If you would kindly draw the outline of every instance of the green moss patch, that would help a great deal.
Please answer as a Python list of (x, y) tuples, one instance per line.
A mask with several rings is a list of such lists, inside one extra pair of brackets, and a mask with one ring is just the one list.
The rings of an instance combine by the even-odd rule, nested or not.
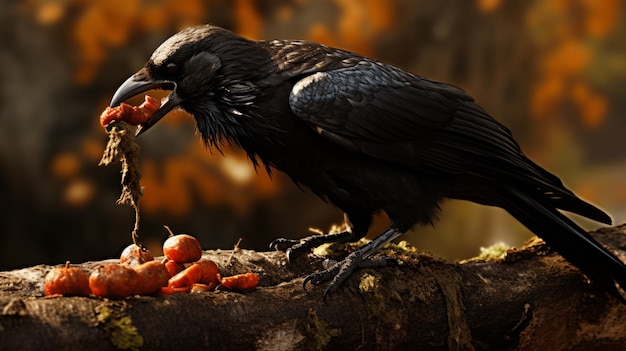
[(139, 350), (143, 345), (144, 341), (138, 330), (133, 324), (131, 316), (115, 312), (106, 304), (102, 304), (95, 309), (96, 315), (97, 325), (105, 331), (112, 344), (119, 349), (124, 350)]

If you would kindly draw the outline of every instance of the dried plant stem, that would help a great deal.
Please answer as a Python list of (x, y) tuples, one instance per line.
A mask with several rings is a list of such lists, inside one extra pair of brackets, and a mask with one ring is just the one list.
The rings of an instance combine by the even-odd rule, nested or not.
[(135, 141), (134, 133), (128, 124), (122, 121), (114, 121), (106, 127), (109, 134), (109, 140), (99, 165), (107, 166), (116, 162), (121, 162), (122, 166), (121, 175), (122, 192), (116, 204), (128, 204), (135, 210), (135, 222), (132, 234), (133, 243), (137, 244), (140, 218), (139, 209), (137, 204), (139, 199), (143, 194), (142, 188), (140, 184), (141, 174), (138, 159), (139, 151), (139, 147)]

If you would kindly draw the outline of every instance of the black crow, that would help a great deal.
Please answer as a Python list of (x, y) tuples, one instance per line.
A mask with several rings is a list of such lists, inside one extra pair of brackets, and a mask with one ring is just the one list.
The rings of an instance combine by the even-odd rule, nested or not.
[(271, 244), (272, 248), (286, 251), (289, 259), (323, 243), (356, 241), (365, 235), (376, 212), (384, 211), (393, 223), (384, 233), (326, 270), (309, 275), (304, 281), (316, 284), (332, 280), (323, 296), (330, 294), (358, 267), (386, 265), (389, 260), (369, 257), (379, 248), (418, 224), (428, 224), (433, 221), (444, 198), (460, 199), (503, 208), (609, 292), (620, 298), (616, 283), (626, 288), (626, 265), (558, 210), (575, 213), (608, 225), (612, 221), (605, 212), (582, 200), (564, 186), (559, 179), (526, 157), (508, 129), (494, 119), (464, 91), (452, 85), (431, 80), (363, 56), (311, 42), (296, 40), (253, 41), (211, 24), (186, 29), (171, 37), (156, 49), (144, 67), (122, 84), (112, 98), (112, 107), (131, 97), (152, 89), (172, 90), (167, 100), (157, 112), (138, 128), (138, 134), (145, 132), (174, 108), (181, 108), (193, 115), (202, 138), (209, 147), (219, 148), (226, 142), (243, 148), (255, 166), (262, 164), (268, 171), (273, 168), (286, 173), (296, 183), (307, 188), (345, 212), (351, 230), (331, 235), (315, 235), (299, 240), (278, 239)]

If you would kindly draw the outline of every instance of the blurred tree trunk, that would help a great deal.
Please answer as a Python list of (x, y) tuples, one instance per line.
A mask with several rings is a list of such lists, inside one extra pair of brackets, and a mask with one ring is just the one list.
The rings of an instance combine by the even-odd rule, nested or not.
[[(253, 291), (242, 293), (219, 291), (213, 293), (185, 294), (155, 297), (135, 297), (118, 300), (91, 298), (42, 298), (43, 277), (51, 267), (42, 265), (14, 271), (0, 273), (0, 343), (3, 349), (37, 350), (196, 349), (240, 350), (345, 349), (373, 350), (408, 349), (431, 350), (622, 350), (626, 342), (626, 306), (586, 282), (580, 272), (540, 243), (520, 250), (510, 250), (504, 260), (450, 265), (425, 254), (404, 256), (406, 262), (399, 267), (359, 271), (341, 288), (324, 302), (322, 296), (324, 286), (316, 286), (303, 290), (301, 277), (322, 266), (319, 258), (303, 258), (292, 264), (286, 264), (283, 253), (249, 251), (207, 251), (204, 256), (217, 262), (224, 275), (253, 271), (261, 274), (261, 286)], [(611, 247), (626, 248), (626, 227), (618, 227), (593, 233), (597, 238)], [(79, 266), (89, 271), (102, 262), (89, 262)]]

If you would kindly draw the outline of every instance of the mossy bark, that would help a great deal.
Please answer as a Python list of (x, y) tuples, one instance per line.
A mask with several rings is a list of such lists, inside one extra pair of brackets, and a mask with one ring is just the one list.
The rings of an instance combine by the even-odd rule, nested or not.
[[(118, 300), (81, 297), (43, 298), (43, 279), (51, 267), (42, 265), (0, 274), (0, 344), (3, 349), (36, 350), (108, 350), (205, 349), (228, 350), (326, 350), (343, 349), (376, 350), (622, 350), (626, 342), (626, 306), (587, 282), (577, 269), (541, 245), (513, 251), (503, 260), (457, 264), (446, 263), (426, 255), (413, 255), (398, 267), (358, 271), (334, 294), (323, 300), (323, 287), (302, 288), (303, 276), (321, 266), (321, 259), (309, 256), (287, 265), (284, 254), (278, 252), (228, 251), (205, 251), (204, 257), (216, 261), (224, 275), (255, 271), (261, 275), (260, 286), (252, 291), (241, 293), (224, 291), (152, 297), (135, 297)], [(626, 244), (626, 227), (616, 227), (592, 233), (624, 259)], [(89, 271), (102, 262), (88, 262), (77, 266)]]

